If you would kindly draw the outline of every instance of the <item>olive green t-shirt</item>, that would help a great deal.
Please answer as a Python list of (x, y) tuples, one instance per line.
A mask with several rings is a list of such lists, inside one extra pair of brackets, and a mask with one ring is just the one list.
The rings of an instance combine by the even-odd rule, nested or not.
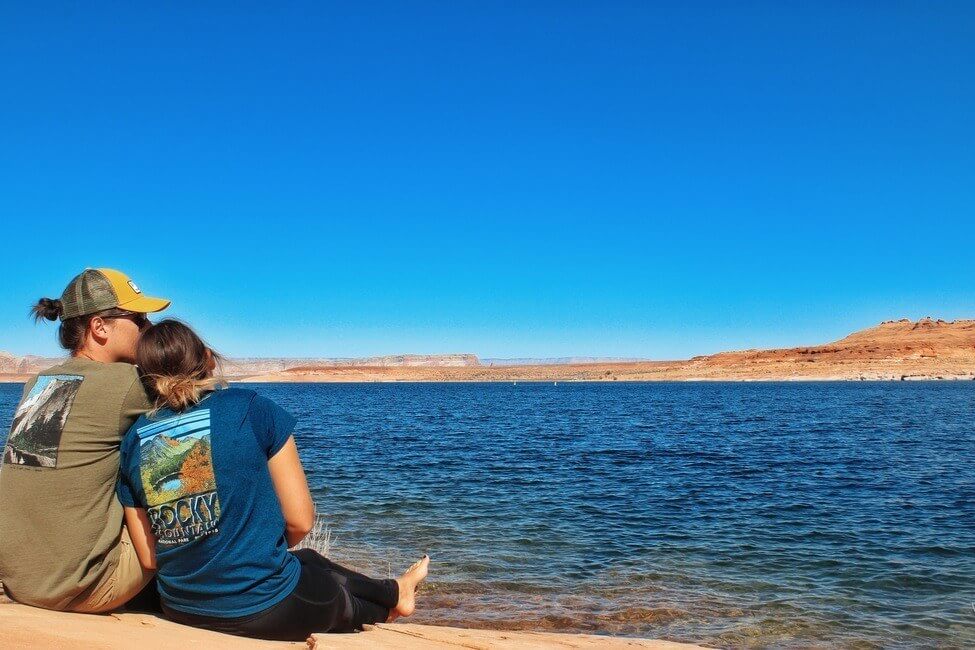
[(66, 609), (81, 601), (106, 573), (114, 571), (118, 563), (123, 511), (115, 495), (121, 438), (138, 416), (151, 408), (135, 366), (125, 363), (102, 363), (80, 358), (73, 358), (41, 373), (26, 384), (23, 397), (15, 413), (0, 467), (0, 580), (12, 597), (21, 602), (51, 609)]

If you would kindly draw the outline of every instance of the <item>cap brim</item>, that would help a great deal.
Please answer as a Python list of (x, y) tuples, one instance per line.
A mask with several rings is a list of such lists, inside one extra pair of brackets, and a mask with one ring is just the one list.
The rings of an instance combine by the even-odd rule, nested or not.
[(150, 313), (162, 311), (170, 305), (171, 301), (159, 298), (144, 296), (140, 296), (123, 304), (119, 304), (118, 308), (137, 313)]

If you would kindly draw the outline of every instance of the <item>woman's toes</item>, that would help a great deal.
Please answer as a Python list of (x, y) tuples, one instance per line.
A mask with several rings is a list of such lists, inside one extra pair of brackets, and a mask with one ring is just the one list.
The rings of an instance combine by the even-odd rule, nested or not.
[(430, 560), (429, 556), (425, 555), (410, 568), (410, 572), (417, 582), (418, 583), (425, 579), (428, 573), (428, 569)]

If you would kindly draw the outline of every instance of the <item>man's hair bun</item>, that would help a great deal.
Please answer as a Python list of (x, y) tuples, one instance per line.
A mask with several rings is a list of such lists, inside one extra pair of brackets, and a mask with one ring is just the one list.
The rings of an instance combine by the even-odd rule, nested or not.
[(31, 313), (36, 321), (43, 319), (54, 321), (60, 317), (63, 311), (62, 303), (60, 299), (41, 298), (31, 309)]

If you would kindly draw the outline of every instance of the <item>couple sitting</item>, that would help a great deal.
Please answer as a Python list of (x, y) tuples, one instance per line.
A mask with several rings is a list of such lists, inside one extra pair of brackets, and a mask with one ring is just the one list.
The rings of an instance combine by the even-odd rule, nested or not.
[(425, 556), (398, 579), (376, 580), (337, 565), (309, 548), (290, 552), (312, 529), (315, 511), (292, 433), (296, 420), (276, 404), (248, 390), (218, 387), (214, 375), (217, 357), (189, 327), (171, 319), (152, 325), (145, 314), (165, 309), (170, 301), (144, 296), (126, 275), (110, 269), (88, 269), (73, 279), (59, 300), (41, 299), (32, 310), (38, 319), (61, 320), (59, 340), (72, 357), (27, 382), (4, 449), (0, 483), (0, 581), (11, 598), (22, 603), (58, 610), (98, 613), (121, 607), (141, 593), (140, 601), (156, 592), (164, 615), (179, 623), (256, 638), (302, 641), (312, 632), (345, 632), (413, 613), (415, 588), (426, 576), (429, 559)]

